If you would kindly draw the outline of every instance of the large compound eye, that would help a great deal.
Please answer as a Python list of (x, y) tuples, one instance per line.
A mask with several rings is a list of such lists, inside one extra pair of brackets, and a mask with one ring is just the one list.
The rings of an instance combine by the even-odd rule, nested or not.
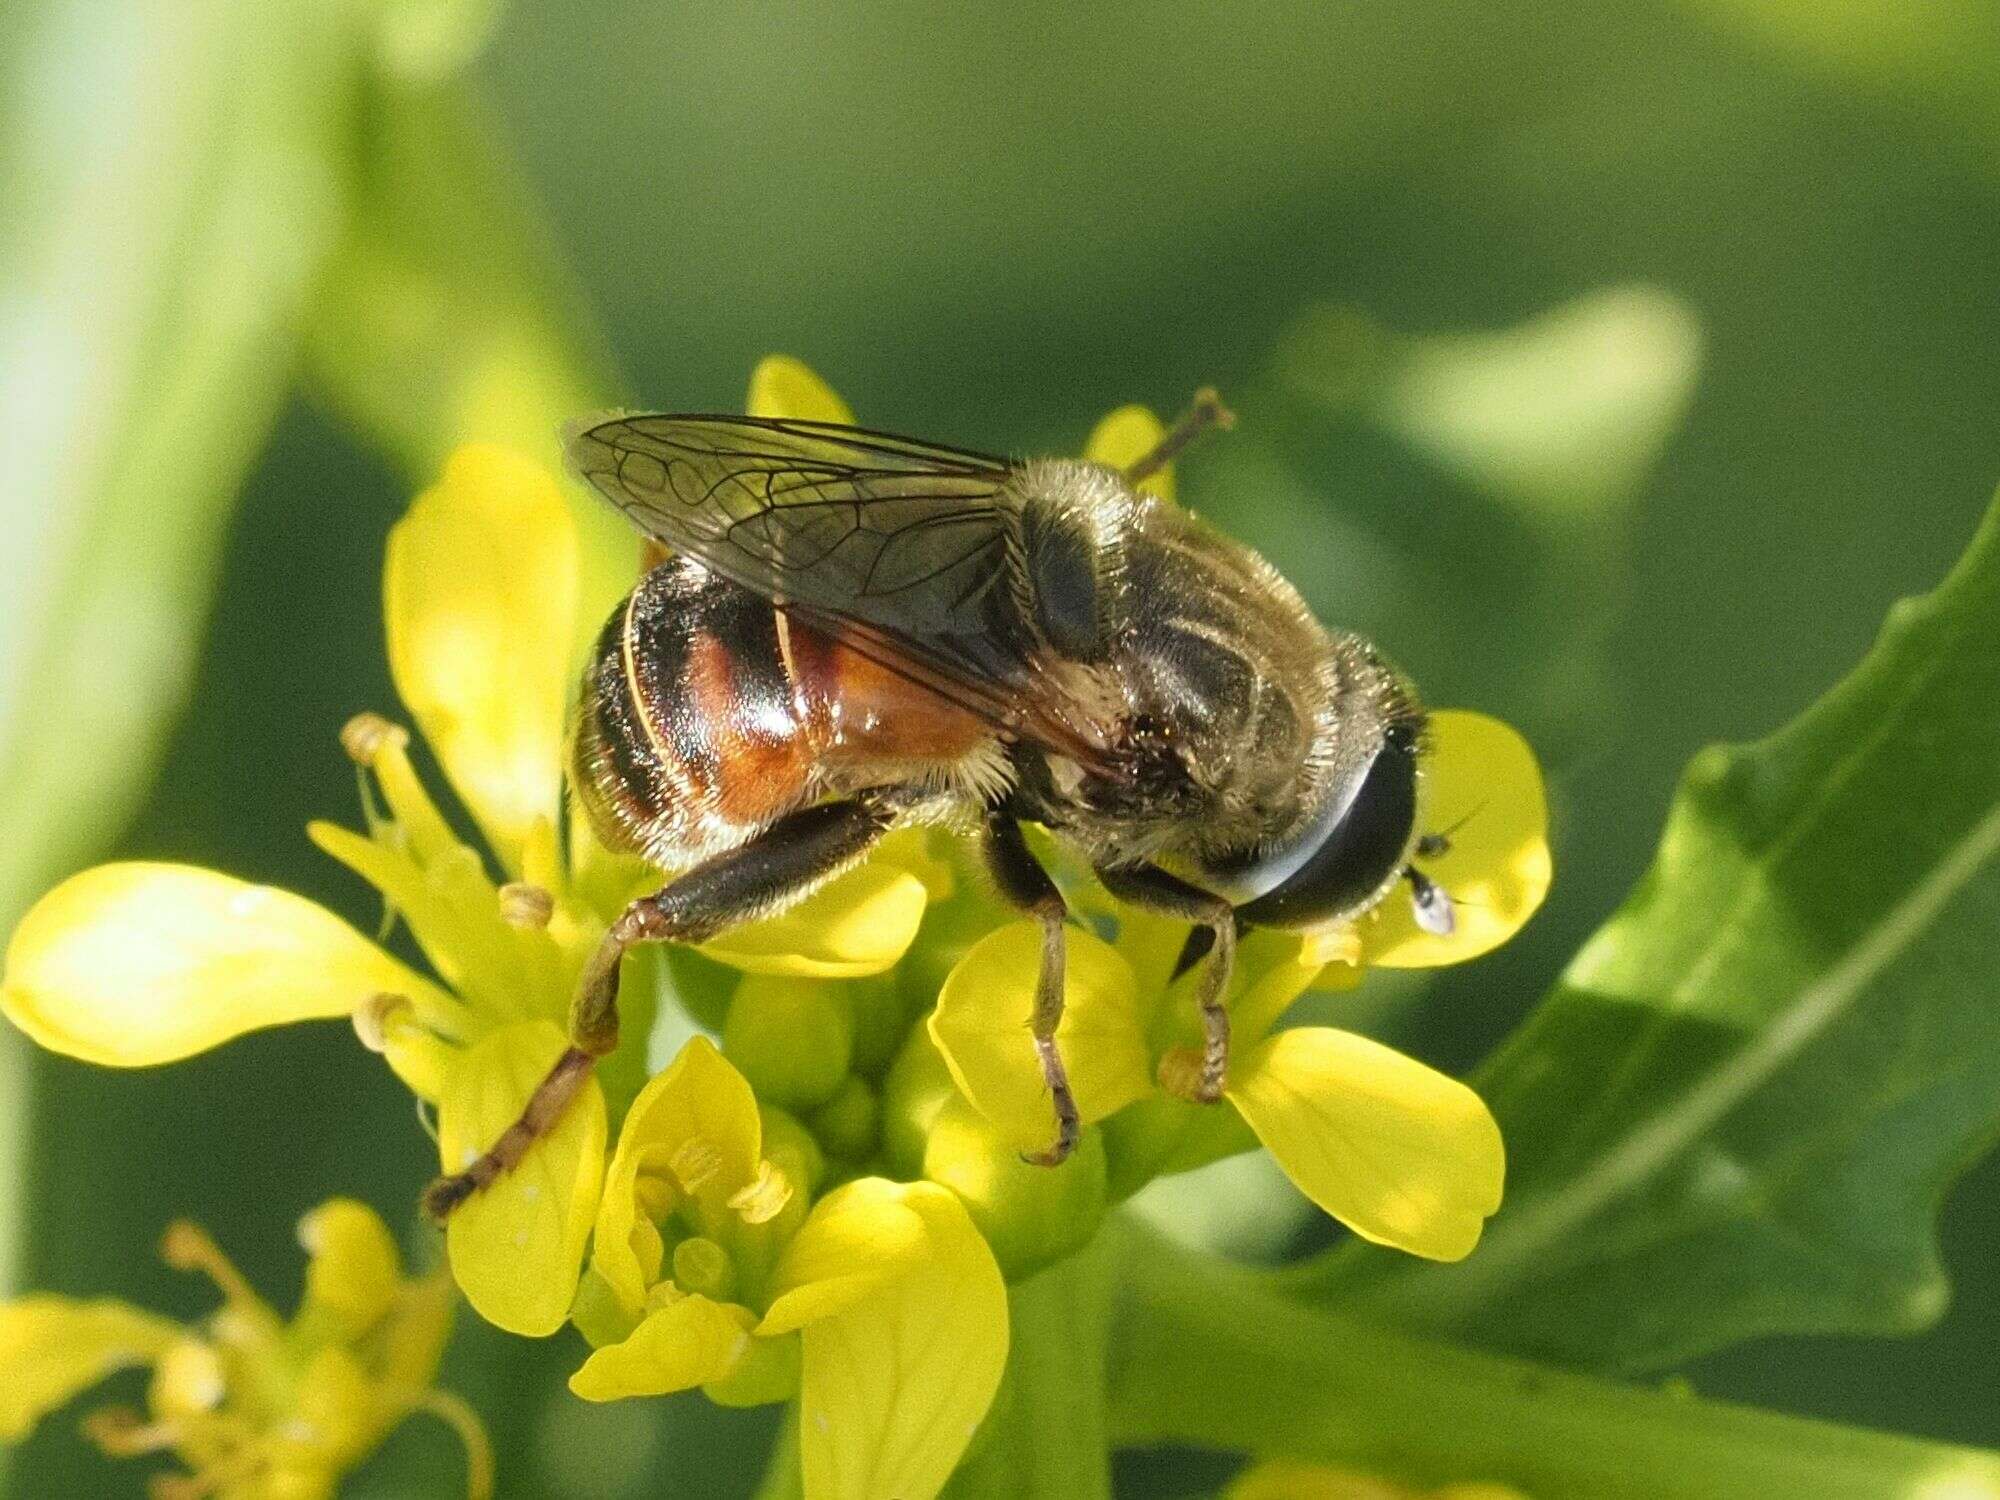
[(1393, 732), (1343, 803), (1339, 803), (1294, 846), (1269, 854), (1236, 875), (1235, 884), (1265, 886), (1238, 909), (1243, 920), (1262, 925), (1302, 928), (1354, 913), (1386, 886), (1405, 864), (1416, 819), (1416, 751), (1413, 734)]

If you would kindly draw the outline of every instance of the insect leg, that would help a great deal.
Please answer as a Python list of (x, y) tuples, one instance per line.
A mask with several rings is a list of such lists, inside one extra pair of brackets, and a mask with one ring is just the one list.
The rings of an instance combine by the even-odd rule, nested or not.
[(1202, 1067), (1196, 1098), (1201, 1102), (1213, 1102), (1220, 1097), (1226, 1080), (1229, 1054), (1229, 1017), (1223, 1001), (1234, 960), (1236, 922), (1234, 910), (1227, 901), (1152, 865), (1120, 868), (1099, 868), (1096, 873), (1111, 894), (1132, 904), (1206, 926), (1214, 934), (1206, 966), (1195, 995), (1205, 1028)]
[(1057, 1138), (1047, 1150), (1026, 1156), (1033, 1164), (1054, 1166), (1064, 1161), (1075, 1147), (1080, 1133), (1079, 1114), (1055, 1037), (1063, 1013), (1066, 948), (1064, 926), (1067, 910), (1063, 897), (1028, 847), (1017, 822), (997, 810), (989, 813), (985, 848), (989, 865), (1004, 897), (1039, 920), (1042, 926), (1042, 957), (1031, 1022), (1035, 1047), (1054, 1107)]
[(617, 991), (620, 963), (627, 949), (638, 943), (664, 941), (699, 942), (730, 926), (789, 904), (861, 856), (889, 827), (897, 810), (890, 804), (866, 799), (816, 805), (788, 814), (748, 842), (685, 871), (657, 893), (634, 901), (613, 923), (582, 974), (570, 1019), (571, 1043), (533, 1093), (520, 1116), (485, 1153), (460, 1172), (435, 1179), (422, 1195), (425, 1211), (438, 1219), (517, 1164), (534, 1141), (549, 1132), (589, 1077), (596, 1060), (614, 1049), (618, 1038)]
[(1163, 468), (1191, 443), (1212, 427), (1226, 430), (1234, 426), (1235, 416), (1223, 403), (1214, 388), (1204, 387), (1196, 393), (1188, 409), (1152, 449), (1125, 469), (1124, 476), (1129, 483), (1136, 484)]

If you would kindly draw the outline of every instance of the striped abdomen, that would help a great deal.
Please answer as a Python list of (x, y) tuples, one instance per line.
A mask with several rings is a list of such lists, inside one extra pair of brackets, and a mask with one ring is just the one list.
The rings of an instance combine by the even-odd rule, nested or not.
[(740, 842), (782, 814), (827, 794), (947, 772), (988, 745), (992, 733), (978, 718), (777, 611), (770, 602), (705, 570), (691, 559), (675, 557), (653, 569), (607, 622), (583, 676), (572, 739), (571, 770), (580, 805), (606, 844), (670, 865)]

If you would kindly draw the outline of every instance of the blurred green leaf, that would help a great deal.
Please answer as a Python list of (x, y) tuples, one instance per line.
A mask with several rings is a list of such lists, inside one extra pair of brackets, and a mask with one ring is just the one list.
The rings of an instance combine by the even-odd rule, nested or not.
[[(0, 599), (0, 932), (44, 885), (92, 856), (131, 815), (192, 674), (219, 543), (239, 485), (277, 411), (292, 365), (297, 313), (343, 213), (339, 131), (349, 105), (354, 39), (342, 5), (298, 3), (280, 7), (212, 0), (167, 5), (101, 0), (90, 4), (18, 6), (8, 13), (8, 83), (0, 109), (0, 180), (8, 184), (0, 241)], [(11, 1280), (12, 1210), (0, 1203), (0, 1286)]]
[(340, 126), (348, 109), (352, 38), (337, 4), (262, 5), (221, 0), (163, 6), (106, 0), (95, 5), (45, 6), (9, 22), (29, 29), (13, 58), (21, 74), (0, 124), (0, 178), (9, 184), (9, 210), (0, 220), (0, 447), (8, 473), (0, 492), (0, 594), (9, 599), (0, 659), (0, 915), (9, 922), (49, 874), (85, 858), (130, 812), (161, 731), (188, 682), (217, 541), (237, 486), (273, 418), (290, 372), (296, 314), (341, 222)]
[(1899, 93), (1961, 120), (1981, 148), (1975, 153), (1990, 164), (1993, 136), (2000, 131), (2000, 18), (1988, 0), (1708, 0), (1682, 0), (1687, 9), (1724, 30), (1797, 57), (1836, 76)]
[(2000, 1129), (2000, 1012), (1992, 991), (1992, 941), (2000, 908), (2000, 503), (1959, 565), (1933, 594), (1900, 604), (1862, 666), (1791, 726), (1759, 745), (1709, 749), (1689, 769), (1652, 870), (1480, 1081), (1510, 1145), (1509, 1201), (1472, 1259), (1440, 1268), (1350, 1247), (1292, 1274), (1296, 1291), (1493, 1347), (1619, 1370), (1655, 1367), (1756, 1334), (1811, 1331), (1904, 1332), (1924, 1328), (1942, 1312), (1948, 1293), (1932, 1237), (1943, 1190)]
[[(584, 301), (574, 290), (533, 204), (499, 148), (496, 133), (462, 85), (412, 86), (384, 78), (370, 89), (363, 112), (357, 211), (313, 306), (307, 341), (308, 373), (322, 396), (372, 443), (394, 457), (413, 486), (432, 482), (452, 448), (469, 441), (507, 442), (556, 467), (560, 422), (610, 404), (611, 362)], [(607, 507), (570, 485), (585, 543), (588, 629), (630, 585), (639, 552), (634, 534)]]

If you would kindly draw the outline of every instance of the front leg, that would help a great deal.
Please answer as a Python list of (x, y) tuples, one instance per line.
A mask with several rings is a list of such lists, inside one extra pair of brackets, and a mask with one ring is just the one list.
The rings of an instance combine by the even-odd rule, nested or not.
[(1203, 1021), (1204, 1041), (1201, 1072), (1195, 1096), (1197, 1102), (1212, 1103), (1220, 1098), (1226, 1081), (1229, 1055), (1229, 1016), (1223, 1002), (1233, 965), (1236, 930), (1235, 912), (1227, 900), (1193, 885), (1156, 866), (1104, 867), (1095, 872), (1112, 895), (1137, 906), (1206, 926), (1214, 935), (1206, 967), (1197, 985), (1196, 1000)]
[(440, 1221), (467, 1198), (516, 1166), (534, 1142), (550, 1132), (591, 1074), (596, 1060), (616, 1048), (618, 1037), (617, 993), (621, 959), (634, 944), (659, 941), (700, 942), (731, 926), (789, 905), (862, 856), (890, 826), (895, 811), (883, 803), (865, 799), (816, 805), (785, 816), (748, 842), (688, 869), (660, 891), (632, 902), (612, 925), (583, 971), (570, 1016), (570, 1044), (530, 1097), (519, 1118), (485, 1152), (462, 1171), (433, 1180), (422, 1197), (425, 1211)]
[(1063, 1014), (1066, 958), (1066, 903), (1054, 883), (1034, 858), (1016, 821), (997, 810), (989, 812), (985, 845), (988, 862), (1000, 891), (1010, 902), (1037, 918), (1042, 926), (1042, 957), (1031, 1021), (1033, 1039), (1045, 1081), (1050, 1090), (1056, 1123), (1056, 1139), (1048, 1149), (1025, 1157), (1034, 1165), (1058, 1165), (1070, 1155), (1080, 1137), (1080, 1117), (1055, 1038)]

